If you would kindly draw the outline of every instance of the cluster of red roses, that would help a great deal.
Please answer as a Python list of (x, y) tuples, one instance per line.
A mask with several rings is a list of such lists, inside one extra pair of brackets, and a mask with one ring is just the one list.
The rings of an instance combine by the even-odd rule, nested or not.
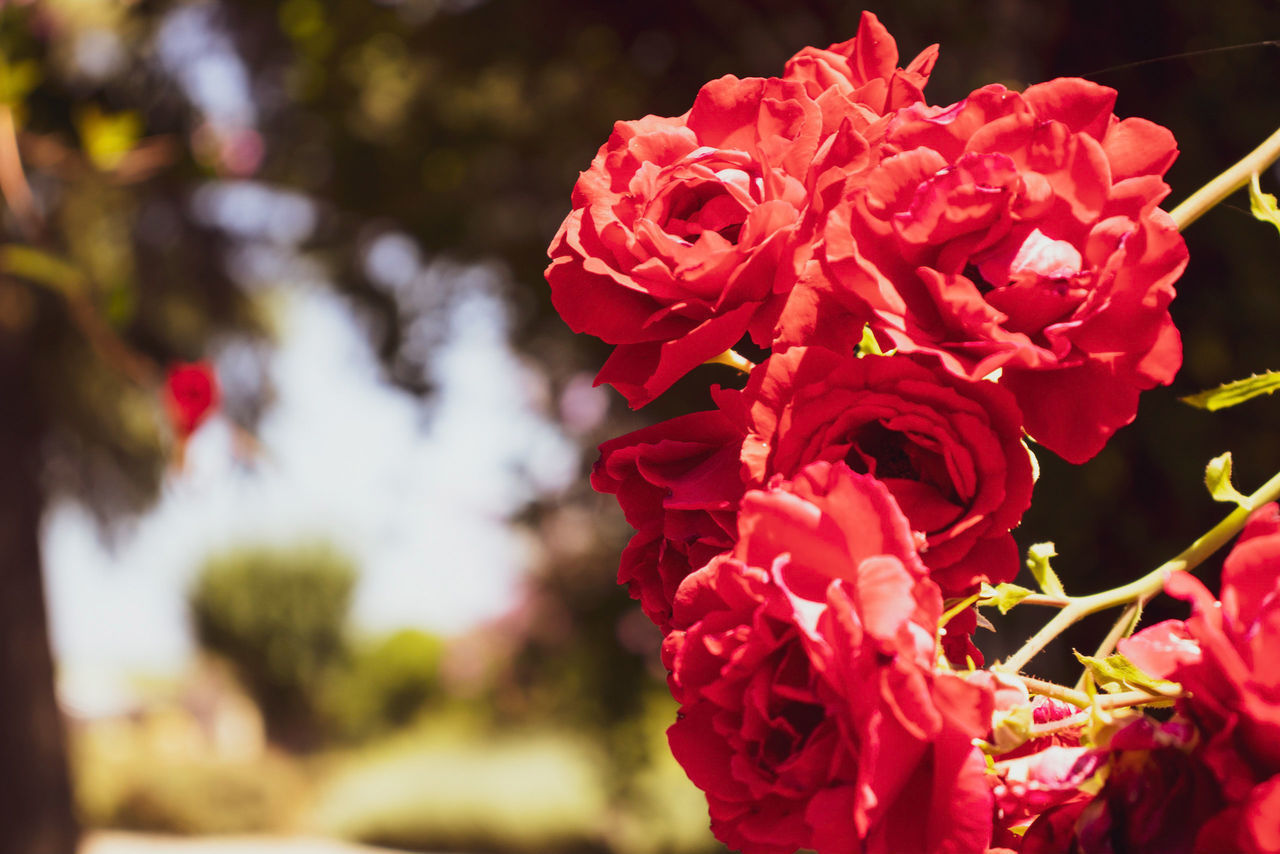
[[(789, 61), (781, 78), (721, 78), (706, 84), (685, 116), (620, 122), (574, 189), (572, 210), (553, 242), (547, 275), (554, 305), (571, 327), (616, 345), (598, 378), (641, 407), (696, 367), (749, 339), (768, 353), (741, 390), (713, 388), (714, 410), (685, 415), (604, 443), (591, 482), (616, 497), (636, 533), (623, 553), (619, 578), (665, 635), (662, 652), (681, 714), (668, 733), (672, 751), (707, 797), (716, 837), (747, 854), (983, 852), (995, 845), (1023, 851), (1280, 851), (1251, 816), (1280, 809), (1279, 667), (1258, 676), (1256, 636), (1280, 633), (1279, 594), (1216, 611), (1192, 593), (1198, 613), (1188, 624), (1129, 641), (1161, 674), (1199, 688), (1176, 723), (1135, 725), (1103, 748), (1081, 745), (1069, 728), (989, 759), (975, 743), (993, 740), (992, 717), (1025, 705), (1041, 723), (1074, 711), (1029, 696), (1022, 682), (984, 670), (971, 639), (977, 612), (966, 608), (943, 622), (944, 602), (1014, 578), (1020, 561), (1011, 533), (1030, 503), (1036, 468), (1023, 434), (1073, 462), (1085, 462), (1135, 415), (1139, 391), (1172, 381), (1182, 350), (1167, 309), (1187, 253), (1172, 219), (1158, 207), (1177, 148), (1167, 129), (1112, 114), (1115, 92), (1080, 79), (1058, 79), (1017, 93), (993, 84), (948, 107), (928, 106), (922, 91), (937, 54), (934, 46), (900, 69), (894, 40), (868, 12), (855, 39), (823, 50), (806, 48)], [(1244, 828), (1220, 849), (1187, 832), (1194, 826)], [(1280, 557), (1248, 573), (1251, 593), (1276, 583)]]

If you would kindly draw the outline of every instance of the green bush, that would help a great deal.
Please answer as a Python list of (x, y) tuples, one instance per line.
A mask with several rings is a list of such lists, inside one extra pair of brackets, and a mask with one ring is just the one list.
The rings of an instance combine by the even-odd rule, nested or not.
[(228, 660), (262, 710), (270, 740), (292, 749), (314, 747), (318, 738), (318, 705), (323, 684), (330, 670), (347, 655), (346, 622), (357, 573), (352, 561), (328, 546), (314, 545), (284, 548), (263, 546), (237, 548), (208, 559), (189, 594), (189, 607), (198, 641), (205, 649)]
[(675, 702), (665, 692), (648, 695), (642, 716), (636, 720), (632, 733), (646, 742), (645, 761), (628, 779), (616, 818), (610, 825), (609, 843), (614, 850), (623, 854), (727, 854), (727, 849), (716, 841), (710, 832), (706, 797), (694, 785), (674, 758), (667, 744), (666, 728), (674, 721), (677, 709)]
[(404, 629), (358, 647), (343, 668), (335, 670), (324, 690), (324, 713), (328, 726), (335, 735), (346, 740), (365, 739), (404, 726), (444, 697), (439, 674), (445, 644), (438, 637), (416, 629)]

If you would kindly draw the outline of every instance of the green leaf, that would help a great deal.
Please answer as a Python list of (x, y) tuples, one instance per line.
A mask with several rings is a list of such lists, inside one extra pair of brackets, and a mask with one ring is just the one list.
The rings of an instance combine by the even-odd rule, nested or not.
[(1275, 392), (1280, 386), (1280, 371), (1268, 371), (1262, 374), (1224, 384), (1214, 389), (1180, 398), (1183, 402), (1195, 407), (1211, 411), (1232, 407), (1258, 396)]
[(1259, 173), (1254, 173), (1251, 180), (1249, 189), (1251, 213), (1258, 219), (1270, 223), (1280, 230), (1280, 209), (1277, 205), (1276, 195), (1271, 194), (1265, 194), (1260, 191)]
[(113, 115), (106, 114), (91, 105), (78, 114), (78, 126), (84, 149), (91, 162), (102, 172), (113, 171), (137, 145), (143, 130), (143, 124), (139, 115), (129, 110)]
[(1028, 705), (1020, 705), (1005, 711), (996, 711), (992, 717), (992, 745), (996, 754), (1004, 753), (1015, 749), (1025, 743), (1031, 738), (1034, 721), (1032, 707)]
[(984, 582), (981, 587), (979, 604), (983, 606), (996, 606), (1002, 615), (1007, 613), (1027, 596), (1032, 595), (1035, 591), (1010, 583), (1002, 583), (994, 587)]
[(864, 325), (861, 339), (856, 349), (856, 357), (861, 358), (867, 355), (871, 355), (880, 356), (884, 354), (877, 341), (873, 333), (869, 324)]
[(78, 269), (57, 257), (43, 251), (19, 244), (0, 245), (0, 271), (43, 285), (64, 294), (71, 294), (83, 289), (84, 279)]
[(0, 103), (12, 106), (20, 104), (39, 82), (41, 77), (39, 65), (33, 60), (28, 60), (10, 63), (4, 56), (0, 54)]
[(1204, 482), (1213, 500), (1226, 503), (1234, 503), (1243, 507), (1247, 506), (1248, 498), (1235, 489), (1231, 482), (1232, 456), (1230, 452), (1226, 452), (1221, 455), (1212, 459), (1207, 465), (1205, 471)]
[(1065, 598), (1067, 595), (1059, 579), (1050, 565), (1050, 559), (1057, 556), (1053, 542), (1044, 542), (1030, 546), (1028, 552), (1027, 565), (1040, 588), (1045, 594)]
[(1088, 670), (1096, 684), (1104, 690), (1112, 693), (1127, 690), (1141, 690), (1165, 697), (1173, 697), (1181, 694), (1181, 687), (1179, 683), (1151, 676), (1140, 669), (1120, 653), (1115, 653), (1104, 658), (1098, 658), (1075, 652), (1075, 656)]

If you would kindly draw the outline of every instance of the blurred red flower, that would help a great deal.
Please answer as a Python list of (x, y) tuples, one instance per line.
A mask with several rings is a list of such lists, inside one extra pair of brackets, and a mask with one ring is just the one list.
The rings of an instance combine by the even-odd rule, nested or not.
[(212, 364), (206, 361), (188, 363), (176, 363), (169, 368), (165, 379), (163, 397), (166, 411), (175, 434), (185, 441), (219, 405), (220, 393), (216, 375)]

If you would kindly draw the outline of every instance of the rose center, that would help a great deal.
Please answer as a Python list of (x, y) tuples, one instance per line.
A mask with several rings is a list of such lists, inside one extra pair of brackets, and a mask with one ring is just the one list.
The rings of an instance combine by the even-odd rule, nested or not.
[(931, 487), (948, 502), (961, 504), (945, 459), (940, 453), (924, 446), (906, 434), (891, 429), (878, 420), (862, 426), (855, 431), (845, 462), (858, 473), (869, 474), (883, 481), (901, 480), (912, 481)]
[(733, 245), (737, 244), (748, 215), (761, 201), (764, 190), (762, 178), (744, 164), (714, 156), (714, 149), (696, 151), (683, 166), (664, 176), (658, 191), (647, 206), (645, 216), (673, 237), (690, 244), (696, 243), (704, 234), (713, 233)]
[(663, 227), (667, 233), (690, 242), (696, 241), (704, 232), (713, 231), (734, 244), (738, 241), (747, 210), (723, 185), (707, 182), (684, 187), (670, 198)]
[(971, 281), (980, 293), (984, 296), (996, 288), (982, 276), (981, 272), (976, 264), (971, 263), (966, 266), (962, 272), (963, 276)]
[(880, 479), (895, 478), (914, 480), (919, 479), (919, 474), (907, 449), (905, 439), (902, 434), (888, 429), (882, 422), (876, 421), (867, 424), (858, 429), (853, 439), (852, 446), (846, 457), (846, 462), (857, 472), (871, 475)]
[(762, 765), (767, 768), (776, 768), (796, 754), (825, 717), (825, 709), (820, 705), (798, 701), (792, 701), (785, 704), (773, 721), (769, 731), (761, 745), (761, 753)]

